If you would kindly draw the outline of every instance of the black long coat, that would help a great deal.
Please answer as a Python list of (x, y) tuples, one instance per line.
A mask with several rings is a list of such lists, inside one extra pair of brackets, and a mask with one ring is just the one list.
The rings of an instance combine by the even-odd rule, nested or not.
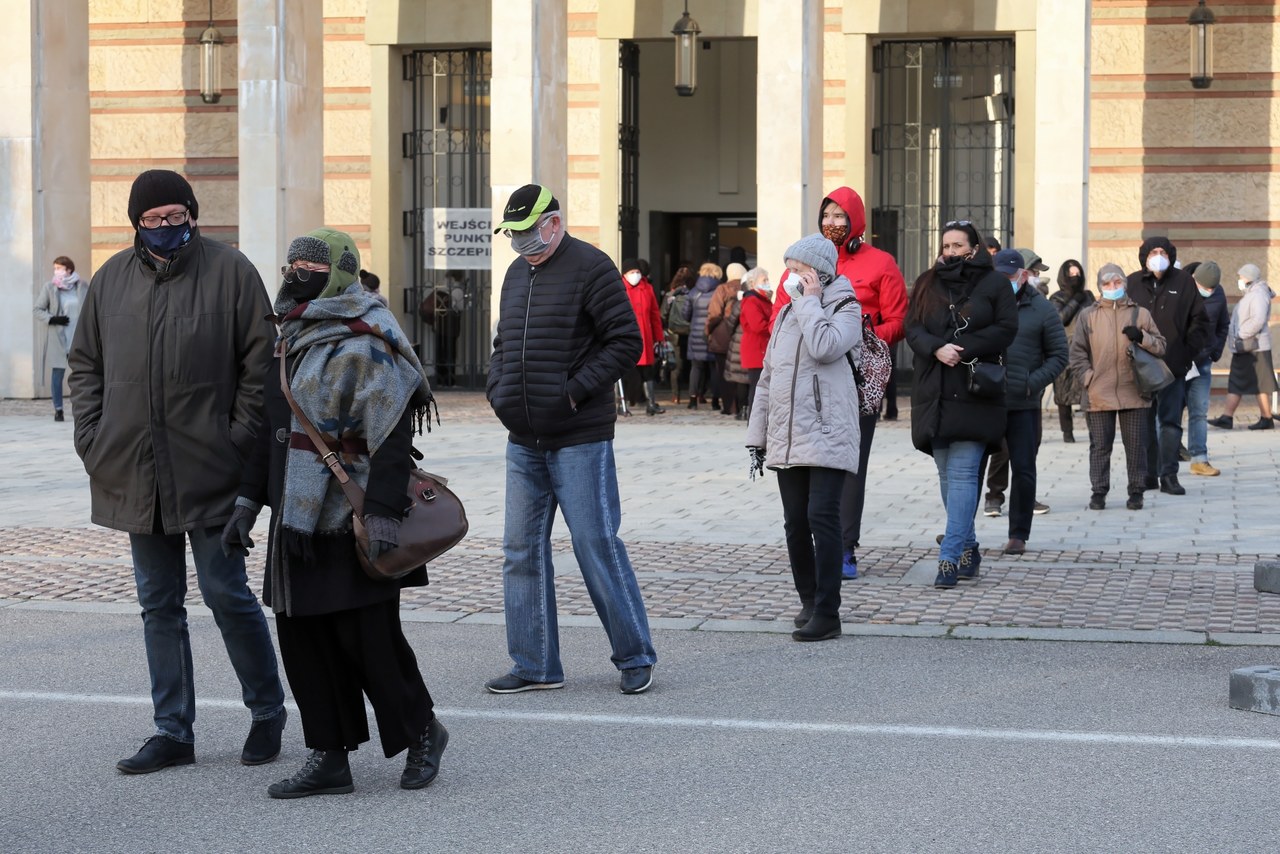
[[(286, 551), (280, 555), (288, 567), (290, 616), (308, 616), (351, 610), (398, 598), (401, 587), (426, 585), (427, 577), (425, 566), (396, 581), (375, 581), (366, 575), (358, 561), (353, 533), (338, 535), (317, 535), (312, 538), (313, 560), (304, 565)], [(266, 558), (268, 568), (281, 546), (279, 514), (275, 511), (282, 504), (286, 457), (290, 438), (291, 411), (280, 387), (279, 358), (272, 359), (263, 384), (265, 417), (243, 474), (240, 495), (273, 508)], [(407, 409), (392, 432), (373, 455), (365, 502), (365, 513), (398, 519), (408, 505), (407, 486), (412, 466), (412, 415)], [(269, 570), (265, 575), (262, 600), (273, 608), (279, 606)]]

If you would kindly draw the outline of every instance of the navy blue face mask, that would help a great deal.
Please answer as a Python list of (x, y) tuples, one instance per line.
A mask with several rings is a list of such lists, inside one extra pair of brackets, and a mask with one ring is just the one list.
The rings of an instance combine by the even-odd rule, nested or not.
[(156, 256), (166, 259), (170, 258), (175, 252), (189, 241), (191, 234), (189, 225), (184, 224), (177, 226), (163, 225), (153, 229), (139, 228), (139, 234), (144, 245)]

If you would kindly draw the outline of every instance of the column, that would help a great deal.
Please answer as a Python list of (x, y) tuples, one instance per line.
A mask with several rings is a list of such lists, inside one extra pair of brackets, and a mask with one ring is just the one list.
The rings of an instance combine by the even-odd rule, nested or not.
[(35, 322), (30, 310), (36, 296), (51, 274), (53, 257), (65, 254), (77, 263), (77, 272), (87, 278), (91, 275), (88, 60), (88, 4), (46, 0), (5, 2), (7, 73), (0, 82), (0, 167), (6, 179), (0, 182), (0, 270), (0, 302), (8, 308), (0, 314), (0, 397), (30, 397), (47, 394), (49, 377), (37, 375), (48, 328)]
[(239, 217), (240, 249), (258, 269), (269, 290), (275, 290), (289, 240), (324, 224), (323, 169), (323, 25), (321, 4), (303, 0), (239, 0), (238, 11), (239, 147)]
[(817, 230), (816, 210), (823, 197), (822, 176), (823, 126), (822, 111), (822, 66), (823, 6), (821, 0), (758, 0), (757, 175), (758, 254), (762, 265), (771, 270), (780, 269), (785, 248), (804, 234)]
[[(566, 211), (567, 228), (572, 233), (575, 214), (594, 222), (596, 211), (586, 211), (567, 196), (567, 0), (492, 0), (492, 46), (494, 58), (491, 85), (491, 145), (490, 166), (494, 225), (501, 221), (502, 212), (512, 192), (529, 182), (548, 186)], [(498, 321), (501, 284), (506, 269), (515, 258), (505, 238), (495, 236), (493, 248), (492, 324)]]
[(384, 295), (406, 331), (413, 331), (413, 320), (402, 313), (404, 291), (412, 286), (413, 271), (408, 262), (420, 263), (420, 259), (410, 259), (409, 240), (403, 236), (403, 212), (411, 206), (405, 188), (406, 159), (402, 156), (402, 140), (405, 123), (403, 107), (406, 83), (403, 79), (403, 56), (400, 48), (379, 44), (370, 46), (372, 124), (371, 217), (371, 246)]

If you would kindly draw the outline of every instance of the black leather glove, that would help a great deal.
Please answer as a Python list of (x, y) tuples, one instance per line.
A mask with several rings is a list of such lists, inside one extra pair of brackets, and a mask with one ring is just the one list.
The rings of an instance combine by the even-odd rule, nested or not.
[(1142, 331), (1135, 326), (1130, 325), (1125, 327), (1121, 330), (1133, 343), (1140, 343), (1142, 339)]
[(67, 315), (52, 315), (49, 319), (48, 324), (52, 326), (62, 326), (69, 325), (70, 319)]
[(376, 515), (365, 515), (364, 524), (369, 539), (368, 556), (371, 561), (376, 561), (379, 556), (397, 547), (400, 520)]
[(755, 479), (757, 473), (763, 476), (766, 453), (764, 448), (753, 446), (747, 446), (751, 459), (749, 473), (751, 480)]
[(249, 550), (255, 546), (250, 534), (258, 512), (237, 504), (231, 518), (227, 523), (221, 536), (221, 545), (224, 556), (229, 557), (233, 554), (247, 556)]

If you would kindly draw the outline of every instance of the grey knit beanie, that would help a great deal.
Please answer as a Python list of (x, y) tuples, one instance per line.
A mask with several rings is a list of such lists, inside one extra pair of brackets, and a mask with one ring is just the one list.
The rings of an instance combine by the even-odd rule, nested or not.
[(1247, 263), (1238, 269), (1238, 274), (1239, 278), (1245, 280), (1250, 283), (1256, 282), (1262, 278), (1262, 274), (1260, 268), (1256, 265), (1251, 263)]
[(798, 240), (789, 247), (784, 254), (784, 259), (792, 259), (812, 267), (819, 275), (820, 280), (826, 283), (836, 276), (837, 252), (835, 245), (821, 233), (814, 233)]
[(1221, 271), (1219, 265), (1215, 262), (1211, 260), (1203, 263), (1196, 268), (1193, 277), (1198, 284), (1206, 289), (1212, 290), (1220, 284), (1221, 278)]
[(1109, 263), (1102, 266), (1099, 270), (1097, 276), (1097, 284), (1100, 291), (1106, 281), (1118, 277), (1121, 281), (1125, 281), (1126, 277), (1122, 268), (1113, 263)]

